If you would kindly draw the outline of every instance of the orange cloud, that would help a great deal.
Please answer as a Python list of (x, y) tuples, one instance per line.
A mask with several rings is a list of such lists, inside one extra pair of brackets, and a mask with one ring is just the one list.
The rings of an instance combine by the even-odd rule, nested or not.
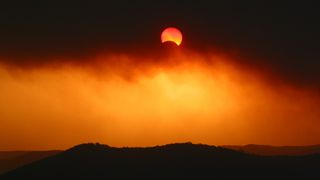
[(66, 148), (78, 143), (97, 141), (115, 146), (143, 146), (176, 142), (190, 141), (198, 143), (217, 144), (243, 144), (252, 143), (282, 145), (284, 144), (295, 145), (319, 143), (320, 134), (318, 130), (320, 113), (318, 109), (320, 102), (319, 94), (310, 90), (299, 88), (283, 83), (273, 83), (262, 74), (231, 63), (226, 57), (219, 56), (212, 54), (206, 56), (193, 53), (184, 54), (177, 53), (170, 56), (156, 59), (141, 59), (142, 64), (138, 62), (141, 57), (136, 57), (124, 55), (104, 55), (92, 58), (92, 64), (82, 65), (68, 64), (48, 65), (31, 69), (21, 69), (17, 67), (10, 67), (0, 66), (0, 124), (2, 128), (0, 135), (0, 149), (6, 150), (21, 149), (53, 149)]

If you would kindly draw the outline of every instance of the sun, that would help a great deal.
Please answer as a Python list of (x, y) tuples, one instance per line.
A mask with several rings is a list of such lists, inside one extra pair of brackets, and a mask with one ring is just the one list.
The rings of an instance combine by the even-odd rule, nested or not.
[(164, 30), (163, 31), (161, 35), (161, 42), (163, 43), (167, 42), (171, 42), (175, 43), (178, 47), (182, 42), (182, 38), (183, 39), (181, 31), (177, 28), (173, 27), (169, 27)]

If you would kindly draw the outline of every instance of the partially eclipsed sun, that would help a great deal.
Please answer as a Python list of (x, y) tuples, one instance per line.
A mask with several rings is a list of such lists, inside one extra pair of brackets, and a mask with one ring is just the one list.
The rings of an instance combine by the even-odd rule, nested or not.
[(172, 27), (169, 27), (167, 28), (162, 32), (161, 37), (161, 42), (163, 43), (168, 42), (172, 42), (179, 46), (181, 44), (182, 40), (182, 34), (180, 30), (176, 28)]

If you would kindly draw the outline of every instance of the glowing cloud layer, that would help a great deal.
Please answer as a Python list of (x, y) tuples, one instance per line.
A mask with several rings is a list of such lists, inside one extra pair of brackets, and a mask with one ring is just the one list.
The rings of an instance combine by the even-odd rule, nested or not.
[(83, 66), (71, 64), (50, 65), (31, 69), (23, 69), (16, 67), (0, 66), (0, 124), (1, 128), (0, 137), (0, 149), (49, 149), (66, 148), (78, 143), (97, 141), (115, 146), (141, 146), (188, 141), (199, 143), (218, 144), (243, 144), (252, 143), (281, 145), (286, 144), (295, 145), (320, 143), (320, 132), (318, 131), (320, 114), (318, 110), (320, 99), (318, 93), (284, 84), (272, 83), (264, 78), (263, 74), (252, 72), (228, 62), (225, 58), (214, 55), (204, 56), (190, 53), (186, 55), (177, 54), (158, 60), (159, 64), (147, 59), (143, 59), (141, 64), (137, 63), (137, 57), (121, 55), (114, 55), (100, 56), (92, 59), (92, 65)]

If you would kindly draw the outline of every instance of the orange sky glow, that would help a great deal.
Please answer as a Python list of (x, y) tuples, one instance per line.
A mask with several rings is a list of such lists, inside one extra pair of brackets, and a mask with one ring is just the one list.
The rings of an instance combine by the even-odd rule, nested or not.
[[(87, 142), (99, 142), (114, 146), (145, 146), (188, 141), (216, 145), (239, 144), (303, 145), (320, 143), (320, 110), (320, 98), (318, 93), (309, 89), (294, 86), (289, 83), (273, 81), (268, 75), (233, 63), (225, 56), (213, 54), (204, 55), (193, 52), (183, 53), (179, 52), (160, 58), (155, 61), (148, 58), (119, 54), (92, 56), (90, 64), (59, 63), (30, 68), (24, 68), (0, 64), (0, 150), (61, 149), (68, 148), (76, 144)], [(135, 63), (140, 61), (144, 63)]]

